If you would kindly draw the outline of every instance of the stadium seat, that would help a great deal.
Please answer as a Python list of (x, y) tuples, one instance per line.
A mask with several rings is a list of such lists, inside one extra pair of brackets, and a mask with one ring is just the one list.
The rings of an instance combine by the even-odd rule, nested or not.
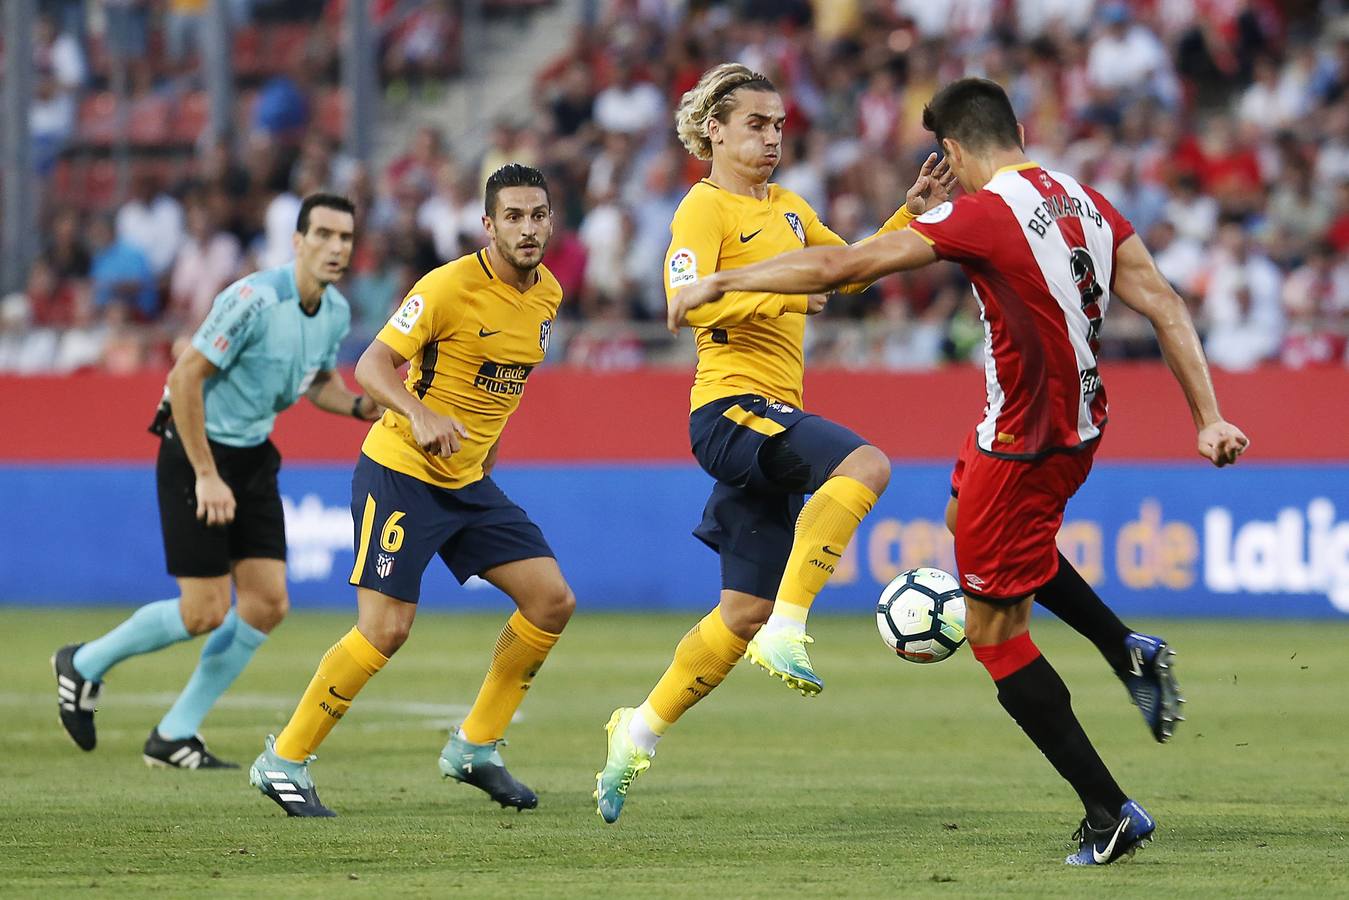
[(170, 134), (172, 104), (168, 98), (151, 94), (137, 98), (132, 101), (128, 121), (128, 137), (131, 144), (138, 146), (161, 146), (167, 142)]
[(209, 122), (210, 116), (210, 107), (209, 96), (202, 90), (185, 95), (180, 101), (172, 122), (172, 141), (180, 145), (194, 145)]
[(115, 140), (117, 124), (117, 99), (109, 90), (89, 95), (81, 101), (79, 111), (78, 135), (82, 143), (97, 146), (108, 146)]
[(235, 32), (232, 37), (232, 64), (236, 76), (246, 78), (256, 78), (268, 71), (263, 52), (263, 35), (257, 27), (245, 27)]
[(341, 88), (333, 88), (324, 92), (319, 96), (313, 121), (324, 135), (336, 140), (343, 138), (347, 113), (346, 94)]

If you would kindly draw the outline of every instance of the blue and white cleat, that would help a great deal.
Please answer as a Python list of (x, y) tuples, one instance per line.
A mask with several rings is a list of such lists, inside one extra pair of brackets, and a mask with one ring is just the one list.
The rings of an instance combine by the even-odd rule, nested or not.
[(636, 746), (629, 734), (629, 725), (633, 716), (640, 714), (635, 708), (619, 708), (614, 710), (605, 728), (608, 735), (606, 764), (596, 775), (596, 789), (593, 795), (597, 805), (597, 811), (606, 823), (612, 824), (619, 818), (629, 789), (633, 780), (649, 768), (654, 752), (649, 753)]
[(1172, 737), (1177, 723), (1186, 720), (1180, 714), (1180, 707), (1185, 701), (1180, 695), (1174, 667), (1175, 653), (1162, 638), (1132, 632), (1125, 641), (1129, 659), (1129, 668), (1121, 677), (1134, 703), (1138, 707), (1157, 742), (1165, 743)]
[(1157, 824), (1144, 809), (1133, 800), (1127, 800), (1120, 809), (1120, 819), (1107, 828), (1093, 829), (1085, 818), (1074, 835), (1074, 839), (1079, 841), (1079, 850), (1065, 859), (1066, 864), (1076, 866), (1107, 865), (1123, 857), (1130, 857), (1145, 843), (1150, 841)]
[(320, 802), (314, 784), (308, 772), (308, 764), (317, 758), (312, 755), (302, 762), (286, 760), (277, 755), (274, 748), (275, 738), (270, 735), (266, 738), (264, 750), (255, 761), (250, 769), (249, 776), (250, 783), (275, 802), (291, 817), (336, 817), (335, 813)]
[(819, 694), (824, 686), (822, 680), (816, 675), (804, 645), (814, 642), (809, 635), (791, 633), (783, 629), (765, 629), (761, 630), (747, 645), (745, 656), (751, 663), (765, 669), (769, 674), (781, 679), (790, 687), (807, 697)]
[(456, 727), (440, 755), (438, 763), (441, 775), (478, 788), (503, 807), (513, 807), (518, 811), (537, 808), (538, 796), (528, 787), (514, 778), (507, 770), (498, 748), (507, 742), (499, 740), (479, 744), (468, 741)]

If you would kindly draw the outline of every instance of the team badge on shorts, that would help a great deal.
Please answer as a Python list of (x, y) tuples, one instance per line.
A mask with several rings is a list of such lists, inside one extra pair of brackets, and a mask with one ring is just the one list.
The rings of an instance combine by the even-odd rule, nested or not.
[(804, 246), (806, 243), (806, 235), (804, 227), (799, 216), (794, 212), (785, 212), (785, 217), (794, 234)]
[(547, 352), (550, 340), (552, 327), (553, 324), (551, 319), (546, 319), (540, 324), (539, 343), (540, 349), (545, 353)]
[(392, 555), (379, 552), (375, 568), (378, 575), (382, 578), (387, 578), (393, 570), (395, 559)]

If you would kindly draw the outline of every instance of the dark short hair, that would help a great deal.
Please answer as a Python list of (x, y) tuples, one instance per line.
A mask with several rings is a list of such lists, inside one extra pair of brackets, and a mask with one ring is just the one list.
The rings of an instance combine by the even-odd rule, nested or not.
[(549, 206), (551, 206), (551, 198), (546, 179), (542, 172), (532, 167), (516, 163), (511, 163), (502, 166), (490, 175), (486, 182), (485, 193), (485, 212), (490, 217), (495, 217), (498, 193), (504, 188), (517, 187), (535, 187), (543, 190)]
[(937, 92), (923, 110), (922, 125), (935, 135), (939, 144), (944, 138), (951, 138), (972, 149), (1003, 149), (1021, 147), (1016, 116), (1006, 92), (998, 83), (983, 78), (969, 77), (950, 83)]
[(353, 202), (345, 196), (326, 193), (314, 193), (305, 197), (303, 201), (297, 218), (296, 231), (302, 235), (308, 232), (311, 211), (316, 208), (327, 208), (347, 213), (355, 217), (355, 207)]

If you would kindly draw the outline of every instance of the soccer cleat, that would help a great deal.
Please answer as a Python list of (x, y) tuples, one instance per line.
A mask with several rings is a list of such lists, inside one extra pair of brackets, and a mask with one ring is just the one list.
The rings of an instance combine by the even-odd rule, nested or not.
[(597, 813), (608, 823), (612, 824), (619, 818), (630, 786), (633, 780), (649, 768), (654, 752), (649, 753), (636, 746), (629, 735), (629, 727), (632, 717), (638, 714), (634, 708), (619, 708), (614, 710), (608, 722), (604, 727), (608, 735), (606, 763), (603, 770), (596, 773), (597, 785), (593, 795), (597, 803)]
[(1179, 687), (1174, 672), (1175, 653), (1162, 638), (1132, 632), (1125, 641), (1129, 659), (1129, 668), (1121, 677), (1134, 703), (1138, 707), (1157, 742), (1164, 743), (1172, 737), (1177, 723), (1186, 720), (1180, 714), (1180, 707), (1185, 701), (1179, 694)]
[(57, 684), (60, 721), (68, 735), (82, 750), (91, 751), (96, 747), (96, 735), (94, 716), (101, 690), (102, 682), (85, 679), (76, 669), (73, 662), (74, 655), (83, 644), (72, 644), (60, 648), (50, 659)]
[(308, 764), (318, 758), (312, 755), (302, 762), (296, 762), (284, 759), (277, 755), (274, 748), (275, 738), (270, 735), (266, 738), (264, 750), (256, 759), (250, 769), (249, 776), (250, 783), (275, 802), (291, 817), (336, 817), (335, 813), (323, 805), (319, 799), (313, 782), (308, 773)]
[(1155, 822), (1143, 808), (1133, 800), (1127, 800), (1120, 809), (1120, 818), (1109, 826), (1101, 829), (1093, 829), (1085, 818), (1073, 836), (1079, 843), (1079, 850), (1065, 859), (1066, 864), (1077, 866), (1106, 865), (1126, 856), (1131, 857), (1141, 845), (1150, 841), (1156, 827)]
[(148, 766), (152, 767), (187, 769), (239, 769), (238, 764), (222, 760), (209, 751), (199, 736), (195, 735), (189, 738), (175, 740), (162, 737), (155, 727), (147, 739), (143, 751), (143, 759)]
[(469, 742), (456, 727), (438, 759), (439, 769), (444, 776), (481, 789), (504, 808), (512, 807), (520, 811), (537, 807), (538, 801), (537, 794), (510, 775), (498, 749), (507, 743), (500, 739), (480, 744)]
[(823, 689), (823, 683), (815, 673), (804, 645), (813, 642), (813, 638), (805, 634), (794, 634), (782, 629), (762, 629), (748, 644), (745, 655), (750, 662), (765, 669), (770, 674), (783, 680), (788, 686), (806, 696), (814, 696)]

